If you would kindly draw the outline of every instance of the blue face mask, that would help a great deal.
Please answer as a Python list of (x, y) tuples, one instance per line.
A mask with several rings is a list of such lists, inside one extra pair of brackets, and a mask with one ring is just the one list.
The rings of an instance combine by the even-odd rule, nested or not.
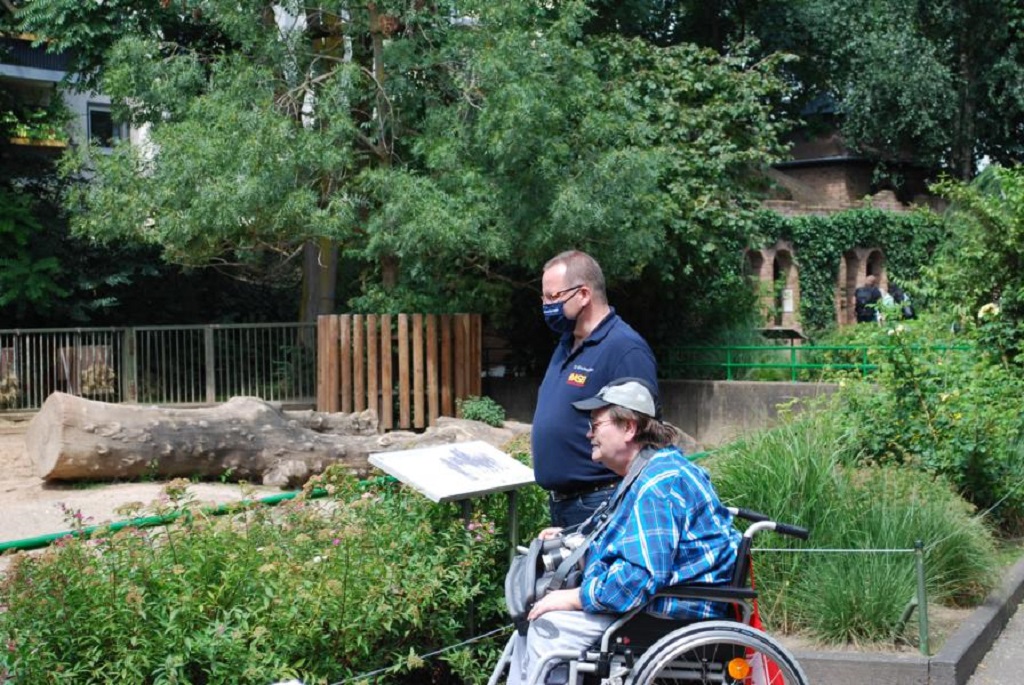
[(548, 304), (542, 304), (542, 311), (545, 322), (551, 330), (561, 335), (575, 331), (576, 321), (567, 317), (564, 312), (564, 302), (555, 302)]

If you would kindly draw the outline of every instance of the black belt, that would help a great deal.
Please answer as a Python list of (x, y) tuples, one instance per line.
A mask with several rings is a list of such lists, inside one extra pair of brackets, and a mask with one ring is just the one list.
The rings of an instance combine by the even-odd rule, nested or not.
[(606, 481), (587, 485), (576, 489), (564, 491), (551, 491), (550, 496), (553, 501), (558, 502), (616, 487), (620, 482), (619, 478), (612, 481)]

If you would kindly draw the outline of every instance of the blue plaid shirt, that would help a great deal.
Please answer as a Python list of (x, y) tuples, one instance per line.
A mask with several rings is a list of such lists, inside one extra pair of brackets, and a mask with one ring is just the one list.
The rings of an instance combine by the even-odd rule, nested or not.
[[(580, 592), (584, 612), (622, 614), (641, 605), (662, 588), (684, 582), (728, 584), (736, 561), (740, 533), (732, 526), (732, 516), (719, 500), (705, 471), (692, 463), (675, 447), (666, 447), (654, 453), (613, 514), (612, 519), (590, 546)], [(725, 605), (718, 603), (659, 597), (646, 611), (667, 618), (706, 618), (720, 616)]]

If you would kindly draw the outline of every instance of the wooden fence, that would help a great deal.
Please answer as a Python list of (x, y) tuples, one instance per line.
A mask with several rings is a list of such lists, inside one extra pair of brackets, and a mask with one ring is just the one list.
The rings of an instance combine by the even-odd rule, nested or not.
[(433, 315), (429, 314), (366, 315), (346, 314), (319, 316), (318, 323), (317, 410), (329, 412), (357, 412), (370, 408), (376, 410), (382, 430), (420, 428), (434, 424), (439, 415), (455, 416), (456, 399), (481, 394), (482, 327), (480, 314)]

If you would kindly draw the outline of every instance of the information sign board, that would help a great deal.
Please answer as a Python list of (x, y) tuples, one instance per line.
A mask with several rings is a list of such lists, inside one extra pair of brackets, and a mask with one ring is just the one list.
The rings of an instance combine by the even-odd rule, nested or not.
[(397, 451), (374, 453), (368, 458), (371, 464), (416, 489), (434, 502), (457, 501), (492, 493), (513, 490), (534, 482), (534, 477), (531, 469), (490, 444), (482, 441), (472, 441)]

